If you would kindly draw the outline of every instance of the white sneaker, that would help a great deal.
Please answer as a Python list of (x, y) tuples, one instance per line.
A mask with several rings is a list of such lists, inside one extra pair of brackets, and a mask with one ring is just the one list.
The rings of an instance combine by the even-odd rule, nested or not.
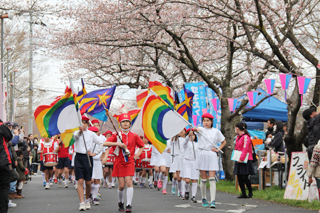
[(62, 188), (62, 183), (59, 179), (58, 183), (58, 187), (61, 188)]
[(10, 199), (8, 205), (9, 208), (13, 208), (17, 206), (17, 204), (16, 203), (12, 203), (12, 201)]
[(83, 202), (82, 204), (80, 203), (79, 211), (85, 211), (86, 210), (85, 205)]
[(48, 190), (46, 189), (50, 189), (50, 184), (48, 183), (46, 183), (45, 189)]
[(116, 187), (115, 186), (114, 182), (111, 183), (112, 188)]
[(68, 184), (66, 183), (65, 182), (64, 188), (68, 188)]
[(85, 208), (86, 210), (90, 210), (91, 208), (91, 206), (90, 201), (85, 201)]

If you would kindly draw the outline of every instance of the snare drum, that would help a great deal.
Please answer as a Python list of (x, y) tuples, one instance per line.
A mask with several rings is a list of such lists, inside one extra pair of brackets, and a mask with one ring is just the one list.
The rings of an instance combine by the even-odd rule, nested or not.
[(107, 160), (106, 164), (104, 165), (113, 165), (115, 161), (115, 155), (111, 154), (109, 154)]
[(43, 162), (44, 166), (49, 167), (56, 166), (58, 163), (58, 154), (56, 153), (50, 152), (52, 153), (47, 153), (43, 154)]
[(152, 169), (153, 167), (154, 166), (150, 165), (150, 159), (144, 159), (141, 161), (141, 165), (143, 169)]

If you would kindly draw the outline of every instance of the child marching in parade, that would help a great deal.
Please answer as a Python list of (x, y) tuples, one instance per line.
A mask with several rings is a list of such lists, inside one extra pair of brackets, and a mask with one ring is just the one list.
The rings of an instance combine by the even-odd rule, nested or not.
[[(115, 187), (114, 180), (115, 182), (115, 178), (111, 176), (112, 171), (113, 169), (113, 165), (115, 158), (115, 157), (112, 150), (110, 148), (109, 151), (107, 155), (105, 153), (104, 153), (102, 157), (103, 159), (105, 156), (106, 155), (106, 158), (105, 162), (103, 164), (103, 173), (104, 177), (103, 186), (104, 188), (105, 186), (106, 188), (107, 184), (109, 189)], [(112, 132), (111, 131), (107, 131), (102, 135), (104, 135), (106, 139), (107, 139), (112, 136)], [(104, 147), (105, 152), (108, 148), (109, 147)]]
[[(79, 127), (79, 130), (74, 132), (74, 138), (75, 140), (74, 145), (75, 154), (76, 152), (74, 166), (76, 179), (78, 183), (78, 193), (80, 201), (80, 206), (78, 210), (83, 211), (87, 209), (91, 209), (91, 206), (89, 198), (91, 190), (92, 169), (93, 161), (93, 157), (102, 150), (95, 149), (97, 150), (93, 154), (94, 143), (98, 146), (104, 142), (93, 132), (88, 130), (89, 120), (86, 116), (82, 116), (82, 122), (83, 126)], [(84, 182), (86, 186), (86, 198), (84, 201)], [(88, 160), (87, 154), (90, 156)], [(88, 162), (90, 158), (90, 163)]]
[(45, 173), (45, 180), (46, 186), (45, 184), (45, 189), (50, 189), (50, 185), (49, 181), (50, 177), (52, 174), (53, 170), (53, 166), (45, 166), (43, 161), (44, 159), (44, 155), (46, 154), (55, 152), (54, 147), (54, 140), (51, 138), (44, 138), (44, 140), (42, 144), (41, 142), (38, 153), (40, 153), (40, 170)]
[[(126, 212), (132, 212), (133, 184), (133, 177), (135, 170), (135, 166), (134, 162), (139, 156), (143, 152), (144, 144), (138, 135), (130, 131), (131, 123), (130, 117), (127, 113), (123, 113), (118, 117), (118, 121), (120, 125), (121, 131), (117, 134), (113, 134), (104, 144), (104, 146), (119, 146), (114, 148), (114, 153), (116, 157), (112, 174), (113, 177), (118, 177), (118, 184), (119, 182), (118, 192), (119, 204), (118, 202), (119, 211), (124, 212), (124, 192), (125, 184), (127, 187), (127, 199)], [(134, 155), (136, 146), (140, 148), (137, 154)]]
[(141, 154), (139, 158), (142, 169), (142, 178), (140, 186), (142, 188), (146, 187), (145, 185), (147, 181), (147, 172), (148, 170), (149, 180), (149, 188), (153, 188), (152, 182), (153, 180), (153, 176), (152, 165), (150, 165), (150, 163), (152, 152), (152, 145), (150, 145), (148, 140), (145, 138), (143, 138), (144, 145), (144, 149), (142, 154)]
[[(99, 191), (100, 185), (100, 181), (103, 177), (103, 170), (102, 166), (101, 159), (100, 159), (103, 152), (103, 144), (99, 145), (96, 145), (95, 143), (93, 150), (94, 153), (97, 150), (102, 150), (93, 157), (93, 164), (92, 179), (93, 179), (91, 187), (92, 187), (92, 204), (95, 205), (99, 205), (98, 199), (97, 199)], [(95, 133), (100, 137), (98, 134), (99, 134), (99, 130), (96, 126), (92, 126), (87, 129)], [(102, 138), (101, 136), (101, 141), (105, 141), (106, 140), (104, 136)]]
[(58, 178), (58, 185), (60, 189), (62, 186), (62, 173), (66, 174), (65, 175), (65, 180), (64, 187), (67, 188), (68, 188), (69, 167), (70, 164), (69, 160), (69, 147), (65, 147), (64, 142), (63, 144), (62, 140), (56, 140), (54, 147), (56, 152), (58, 153), (58, 164), (56, 167), (56, 168), (58, 171), (57, 180)]
[(196, 196), (198, 183), (199, 175), (199, 170), (197, 170), (195, 160), (196, 160), (197, 144), (196, 142), (195, 144), (196, 138), (196, 137), (192, 132), (186, 139), (182, 146), (184, 150), (184, 162), (181, 174), (179, 175), (185, 179), (185, 199), (188, 200), (189, 196), (190, 182), (192, 182), (192, 195), (191, 202), (196, 203)]
[[(221, 132), (217, 129), (213, 128), (213, 117), (210, 113), (206, 113), (202, 115), (202, 121), (203, 127), (194, 128), (193, 130), (189, 132), (189, 137), (193, 137), (192, 136), (193, 131), (197, 132), (202, 133), (198, 135), (198, 152), (196, 156), (196, 168), (200, 171), (201, 179), (200, 186), (202, 198), (202, 203), (203, 207), (207, 207), (214, 208), (216, 207), (215, 203), (216, 191), (216, 184), (215, 173), (219, 170), (217, 153), (220, 151), (213, 146), (221, 143), (219, 149), (222, 149), (226, 143), (225, 138)], [(207, 179), (209, 178), (211, 200), (209, 205), (207, 200), (206, 191)], [(204, 137), (201, 134), (205, 135), (210, 141), (210, 142)], [(208, 177), (207, 173), (209, 173), (209, 177)]]
[(180, 177), (180, 173), (182, 170), (183, 165), (183, 160), (184, 160), (182, 155), (183, 155), (181, 147), (185, 140), (186, 140), (185, 137), (186, 130), (184, 128), (179, 134), (172, 139), (172, 147), (171, 152), (174, 159), (171, 167), (170, 168), (170, 173), (174, 173), (173, 176), (172, 190), (172, 194), (176, 194), (176, 188), (177, 188), (178, 194), (179, 197), (183, 196), (182, 193), (182, 177)]

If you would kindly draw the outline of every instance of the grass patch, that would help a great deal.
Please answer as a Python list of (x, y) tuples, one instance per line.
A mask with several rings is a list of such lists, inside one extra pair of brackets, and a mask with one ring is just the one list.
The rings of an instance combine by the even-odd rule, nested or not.
[[(300, 201), (302, 200), (293, 200), (285, 199), (283, 198), (285, 190), (283, 189), (281, 190), (279, 186), (274, 186), (271, 188), (267, 188), (264, 190), (259, 191), (255, 187), (253, 193), (253, 198), (259, 199), (267, 201), (275, 202), (280, 204), (284, 204), (290, 206), (299, 207), (311, 210), (320, 210), (320, 202), (318, 201), (308, 202), (308, 200)], [(240, 192), (236, 191), (235, 188), (235, 183), (236, 182), (232, 181), (220, 180), (222, 181), (217, 182), (217, 190), (233, 194), (240, 194)]]

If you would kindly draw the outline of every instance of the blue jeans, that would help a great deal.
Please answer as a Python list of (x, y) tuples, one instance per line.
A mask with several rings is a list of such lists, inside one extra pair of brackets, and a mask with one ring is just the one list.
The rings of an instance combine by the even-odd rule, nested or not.
[(17, 181), (13, 181), (15, 182), (11, 182), (10, 185), (9, 192), (16, 192), (16, 187)]

